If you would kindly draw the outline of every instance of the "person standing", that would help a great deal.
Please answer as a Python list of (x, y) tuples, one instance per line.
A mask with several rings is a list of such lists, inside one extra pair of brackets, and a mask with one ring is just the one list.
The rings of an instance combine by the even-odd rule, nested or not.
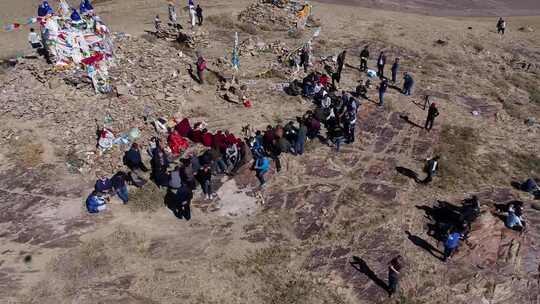
[(386, 62), (386, 56), (383, 51), (381, 51), (377, 61), (377, 65), (378, 71), (377, 73), (380, 78), (383, 78), (384, 76), (384, 69)]
[(367, 63), (369, 59), (370, 54), (369, 53), (368, 46), (365, 46), (363, 50), (361, 51), (360, 56), (360, 70), (365, 72), (367, 69)]
[(193, 0), (189, 0), (188, 3), (189, 15), (190, 13), (191, 29), (192, 29), (195, 27), (196, 23), (196, 9)]
[(340, 83), (342, 71), (345, 63), (346, 55), (346, 49), (337, 56), (337, 66), (336, 77), (336, 81), (338, 84)]
[(429, 131), (432, 129), (434, 122), (435, 118), (439, 115), (439, 112), (436, 106), (436, 103), (431, 103), (430, 108), (429, 106), (427, 118), (425, 124), (425, 129)]
[(154, 25), (156, 33), (159, 33), (161, 30), (161, 26), (162, 22), (159, 16), (160, 15), (156, 15), (154, 21)]
[(197, 62), (197, 75), (200, 84), (204, 84), (204, 73), (207, 68), (207, 64), (206, 61), (203, 56), (199, 56)]
[(497, 33), (501, 35), (501, 36), (504, 35), (506, 27), (506, 21), (501, 17), (500, 17), (497, 23)]
[(305, 74), (306, 73), (307, 73), (310, 63), (310, 61), (311, 47), (309, 43), (306, 43), (302, 48), (300, 56), (301, 62), (300, 60), (300, 65), (303, 66)]
[(213, 193), (212, 194), (211, 181), (212, 173), (210, 168), (210, 164), (205, 164), (197, 173), (196, 177), (199, 182), (201, 185), (202, 190), (208, 200), (212, 199)]
[(388, 293), (390, 297), (391, 297), (397, 292), (399, 287), (400, 271), (402, 271), (403, 266), (402, 259), (402, 255), (398, 255), (392, 259), (389, 263), (388, 272)]
[(255, 165), (254, 169), (256, 170), (256, 176), (258, 179), (260, 183), (260, 187), (264, 187), (266, 183), (265, 179), (264, 178), (265, 173), (269, 170), (269, 162), (268, 157), (264, 156), (255, 160)]
[(200, 6), (199, 3), (196, 8), (196, 14), (198, 26), (202, 26), (203, 22), (203, 10)]
[(385, 94), (388, 87), (388, 80), (385, 78), (383, 78), (380, 84), (379, 89), (379, 106), (382, 107), (384, 103), (384, 94)]
[(411, 95), (411, 92), (414, 84), (414, 80), (410, 74), (406, 72), (404, 75), (404, 79), (403, 92), (404, 95), (409, 96)]
[(427, 184), (431, 182), (434, 175), (435, 175), (438, 168), (438, 164), (439, 158), (440, 157), (436, 156), (432, 158), (427, 160), (426, 166), (425, 168), (427, 175), (427, 176), (422, 182), (423, 184)]
[(395, 58), (395, 60), (392, 66), (391, 71), (392, 76), (391, 79), (391, 80), (394, 85), (397, 81), (397, 75), (399, 70), (400, 60), (399, 58)]
[(177, 28), (178, 21), (177, 20), (177, 15), (175, 6), (173, 1), (171, 0), (168, 4), (168, 11), (169, 25), (174, 26), (172, 27)]
[(346, 143), (353, 143), (355, 140), (355, 135), (356, 115), (356, 111), (350, 110), (346, 110), (345, 114), (344, 112), (345, 129)]
[(176, 200), (176, 209), (177, 217), (181, 218), (183, 217), (187, 220), (191, 220), (191, 213), (190, 204), (193, 197), (192, 187), (191, 189), (188, 185), (183, 185), (177, 192), (175, 196)]
[(451, 257), (454, 252), (459, 246), (462, 235), (459, 232), (451, 231), (444, 243), (444, 250), (443, 261), (447, 261), (448, 258)]
[(298, 155), (303, 155), (304, 151), (305, 142), (307, 138), (307, 127), (305, 122), (303, 118), (297, 116), (297, 120), (299, 124), (299, 126), (297, 134), (297, 138), (295, 144), (295, 150)]

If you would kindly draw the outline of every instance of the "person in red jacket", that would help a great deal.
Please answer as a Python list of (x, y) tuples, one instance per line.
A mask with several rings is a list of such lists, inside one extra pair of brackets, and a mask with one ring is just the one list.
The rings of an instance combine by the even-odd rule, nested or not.
[(212, 147), (214, 139), (214, 138), (213, 134), (212, 134), (205, 129), (203, 129), (202, 132), (202, 144), (207, 147)]
[(213, 147), (218, 149), (222, 154), (224, 154), (227, 147), (226, 141), (226, 137), (221, 130), (218, 130), (214, 136), (213, 141)]

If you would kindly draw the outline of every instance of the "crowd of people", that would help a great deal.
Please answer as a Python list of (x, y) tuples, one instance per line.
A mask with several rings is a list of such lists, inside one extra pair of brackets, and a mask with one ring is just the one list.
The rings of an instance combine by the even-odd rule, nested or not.
[[(385, 75), (387, 56), (382, 50), (375, 61), (376, 71), (369, 70), (368, 63), (370, 59), (369, 46), (364, 47), (360, 53), (360, 71), (369, 77), (351, 92), (339, 89), (347, 53), (343, 50), (335, 59), (335, 67), (323, 72), (314, 70), (310, 71), (312, 55), (311, 43), (307, 43), (291, 60), (292, 65), (303, 69), (306, 76), (301, 80), (294, 80), (286, 90), (290, 95), (301, 95), (313, 102), (315, 107), (293, 121), (273, 126), (269, 124), (265, 130), (255, 131), (253, 135), (242, 140), (225, 130), (213, 133), (207, 130), (204, 123), (196, 123), (192, 127), (188, 119), (184, 119), (168, 130), (167, 147), (157, 138), (153, 138), (147, 152), (151, 159), (149, 169), (145, 164), (138, 144), (134, 142), (124, 156), (124, 162), (129, 172), (120, 171), (110, 178), (100, 174), (94, 190), (87, 200), (88, 211), (92, 213), (100, 212), (106, 208), (106, 197), (116, 195), (124, 204), (129, 202), (128, 182), (140, 188), (146, 183), (145, 172), (150, 172), (150, 178), (157, 186), (168, 189), (165, 200), (177, 217), (189, 220), (191, 216), (190, 206), (194, 191), (199, 185), (206, 200), (217, 197), (212, 188), (213, 175), (234, 175), (242, 165), (248, 163), (248, 149), (253, 160), (251, 167), (262, 189), (267, 184), (266, 176), (273, 162), (277, 173), (282, 170), (280, 157), (284, 153), (300, 156), (304, 154), (306, 141), (317, 140), (334, 147), (338, 153), (342, 145), (355, 142), (358, 113), (362, 99), (369, 100), (368, 92), (372, 87), (372, 79), (377, 76), (380, 80), (378, 88), (379, 100), (378, 105), (383, 106), (388, 86), (397, 86), (401, 61), (397, 56), (392, 63), (390, 80)], [(458, 249), (462, 242), (467, 240), (471, 231), (471, 225), (480, 214), (480, 206), (477, 196), (473, 197), (454, 210), (459, 216), (452, 224), (445, 223), (438, 239), (442, 241), (444, 248), (441, 259), (446, 262)], [(508, 228), (521, 231), (525, 228), (522, 204), (512, 203), (507, 206), (505, 224)], [(400, 274), (404, 266), (403, 259), (399, 254), (388, 263), (388, 291), (391, 296), (397, 292)], [(427, 160), (425, 171), (428, 177), (421, 181), (416, 176), (417, 182), (430, 183), (438, 168), (439, 160), (437, 156)], [(439, 113), (436, 103), (430, 102), (424, 129), (430, 132)], [(192, 26), (203, 24), (202, 9), (190, 0), (189, 6)], [(403, 75), (403, 86), (399, 91), (406, 96), (410, 96), (415, 83), (411, 74), (406, 71)], [(198, 81), (204, 84), (205, 59), (198, 54), (196, 65)], [(169, 5), (169, 25), (180, 29), (174, 5), (171, 1)], [(205, 147), (203, 154), (183, 153), (191, 142)], [(540, 188), (533, 182), (527, 181), (527, 191), (534, 191), (540, 195)], [(502, 17), (497, 24), (497, 32), (503, 36), (506, 25)], [(161, 20), (156, 16), (155, 23), (156, 31), (161, 30)], [(30, 41), (34, 47), (35, 39), (31, 36)]]

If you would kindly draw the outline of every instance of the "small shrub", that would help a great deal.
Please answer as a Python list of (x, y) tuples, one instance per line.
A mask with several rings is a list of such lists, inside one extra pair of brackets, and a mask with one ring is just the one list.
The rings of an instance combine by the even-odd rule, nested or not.
[(485, 49), (483, 45), (477, 42), (474, 42), (472, 45), (473, 49), (477, 52), (479, 53), (483, 51), (485, 50), (483, 49)]
[(444, 189), (453, 189), (461, 185), (469, 185), (473, 186), (476, 182), (474, 171), (478, 164), (475, 160), (476, 153), (480, 138), (476, 130), (470, 127), (461, 127), (446, 125), (443, 127), (439, 143), (435, 150), (435, 155), (441, 156), (441, 164), (439, 172), (440, 178), (438, 181), (438, 186)]
[(234, 20), (231, 14), (223, 13), (222, 14), (206, 16), (206, 21), (209, 23), (215, 24), (214, 25), (223, 29), (229, 29), (234, 28), (235, 24)]
[(538, 87), (532, 87), (534, 88), (530, 88), (528, 92), (529, 92), (529, 100), (530, 102), (535, 104), (540, 105), (540, 89), (536, 88)]
[(288, 37), (294, 39), (301, 39), (303, 37), (304, 33), (304, 31), (299, 29), (293, 29), (289, 31), (288, 32)]
[(147, 212), (145, 211), (153, 212), (155, 211), (164, 204), (164, 193), (152, 182), (148, 182), (142, 187), (137, 189), (130, 195), (130, 199), (128, 205), (132, 211), (137, 212)]
[(242, 23), (238, 25), (238, 28), (244, 32), (249, 34), (252, 35), (257, 35), (257, 26), (251, 23)]

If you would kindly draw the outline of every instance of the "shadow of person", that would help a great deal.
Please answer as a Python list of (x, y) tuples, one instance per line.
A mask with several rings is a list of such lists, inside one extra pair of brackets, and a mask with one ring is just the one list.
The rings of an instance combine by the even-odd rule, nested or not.
[[(409, 231), (404, 231), (407, 235), (409, 240), (415, 245), (421, 248), (422, 248), (431, 254), (431, 255), (440, 260), (443, 260), (443, 253), (428, 242), (425, 240), (416, 235), (411, 234)], [(441, 254), (439, 255), (441, 256), (436, 255), (435, 253)]]
[(360, 272), (364, 274), (370, 279), (377, 285), (383, 289), (388, 292), (389, 288), (387, 284), (375, 274), (363, 259), (359, 257), (353, 255), (352, 260), (354, 260), (350, 262), (351, 266)]
[(191, 64), (189, 64), (187, 70), (188, 73), (193, 80), (200, 84), (200, 80), (194, 73), (194, 72), (193, 68)]
[(409, 124), (415, 127), (417, 127), (423, 129), (424, 129), (424, 127), (410, 120), (408, 116), (406, 115), (399, 115), (399, 117)]
[(397, 172), (409, 178), (414, 179), (415, 182), (419, 184), (420, 180), (417, 173), (410, 169), (403, 167), (398, 166), (398, 167), (395, 168)]

